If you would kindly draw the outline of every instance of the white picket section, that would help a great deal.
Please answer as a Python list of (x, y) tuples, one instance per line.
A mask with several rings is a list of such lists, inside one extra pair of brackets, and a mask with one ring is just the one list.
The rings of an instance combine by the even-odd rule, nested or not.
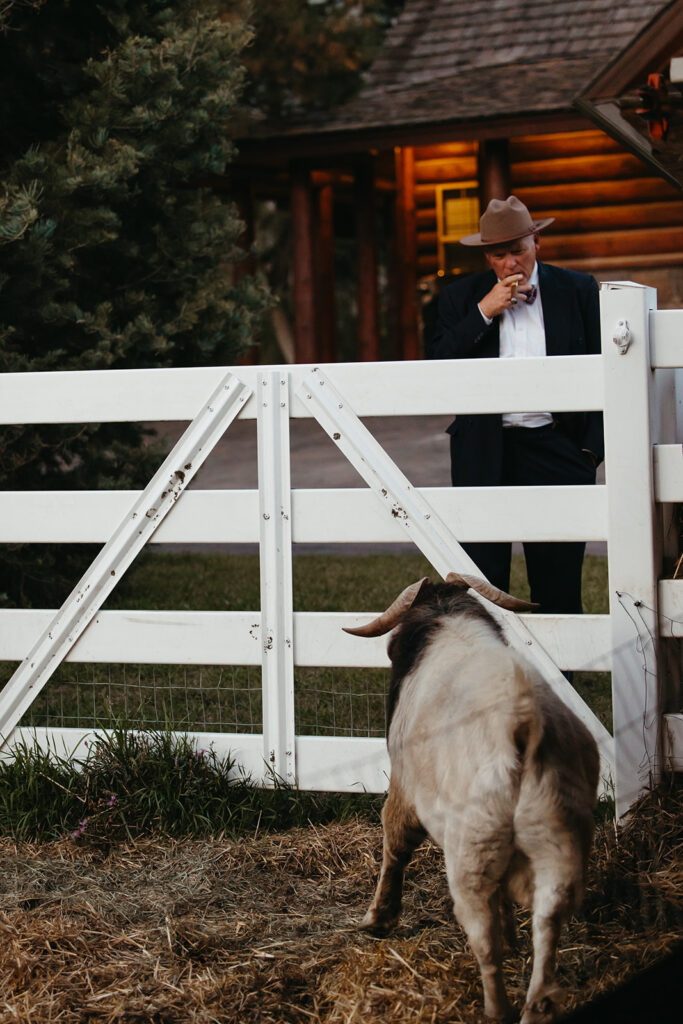
[[(71, 663), (165, 664), (220, 665), (224, 664), (261, 665), (262, 657), (261, 612), (186, 611), (101, 611), (64, 659)], [(385, 668), (389, 665), (385, 638), (367, 639), (362, 645), (342, 628), (359, 626), (380, 613), (383, 609), (370, 609), (361, 613), (321, 612), (293, 612), (294, 666)], [(529, 633), (550, 655), (556, 663), (573, 670), (609, 671), (611, 667), (609, 617), (598, 615), (577, 617), (556, 615), (535, 615), (524, 620)], [(48, 625), (55, 612), (48, 610), (5, 609), (0, 614), (3, 627), (2, 658), (19, 661)]]
[[(330, 437), (361, 475), (386, 511), (387, 516), (396, 520), (443, 578), (451, 571), (476, 574), (479, 569), (457, 539), (458, 524), (447, 524), (387, 455), (356, 415), (348, 399), (321, 369), (315, 369), (302, 383), (299, 394), (311, 407), (315, 416)], [(612, 737), (598, 718), (579, 696), (577, 692), (542, 646), (532, 637), (520, 616), (490, 603), (487, 610), (501, 627), (508, 642), (522, 650), (542, 673), (550, 686), (586, 725), (596, 740), (600, 751), (603, 785), (614, 774), (614, 747)]]
[[(452, 524), (457, 537), (467, 541), (532, 540), (607, 540), (606, 489), (602, 486), (536, 488), (531, 502), (529, 488), (422, 488), (417, 491), (431, 504), (440, 517)], [(10, 492), (0, 493), (0, 543), (35, 542), (104, 542), (140, 493), (132, 491), (87, 492)], [(370, 492), (360, 486), (356, 488), (300, 489), (292, 492), (292, 542), (297, 543), (363, 542), (372, 543), (411, 543), (398, 523), (387, 515)], [(149, 543), (255, 543), (259, 541), (258, 491), (239, 490), (188, 490), (174, 513), (161, 524)]]
[(655, 444), (654, 449), (654, 477), (655, 497), (658, 502), (667, 503), (680, 501), (683, 494), (683, 444)]
[(224, 432), (248, 400), (250, 393), (234, 375), (227, 373), (205, 399), (192, 422), (134, 504), (126, 512), (87, 571), (29, 651), (0, 693), (0, 747), (10, 742), (12, 731), (92, 620), (101, 606), (160, 524), (175, 507), (184, 490)]
[(664, 636), (683, 637), (683, 579), (667, 579), (659, 581), (658, 592), (660, 623), (659, 635)]
[[(503, 394), (507, 411), (538, 411), (540, 405), (562, 411), (580, 408), (598, 408), (602, 407), (602, 373), (600, 356), (576, 356), (524, 360), (523, 367), (515, 360), (508, 365), (497, 359), (450, 362), (388, 362), (377, 364), (339, 363), (330, 368), (339, 391), (353, 395), (354, 410), (359, 417), (416, 414), (484, 413), (497, 411)], [(314, 366), (299, 364), (285, 367), (230, 367), (34, 373), (0, 375), (0, 413), (3, 423), (58, 423), (190, 420), (228, 369), (255, 393), (260, 373), (286, 372), (292, 397)], [(311, 416), (304, 403), (293, 397), (290, 413), (293, 418)], [(257, 403), (252, 397), (241, 414), (244, 419), (257, 417)]]
[[(655, 496), (661, 518), (657, 525), (659, 546), (663, 556), (674, 562), (679, 554), (679, 524), (676, 503), (683, 503), (683, 381), (683, 313), (678, 310), (653, 310), (649, 318), (650, 342), (650, 363), (655, 379), (655, 416), (651, 418), (652, 440), (654, 444), (654, 478)], [(660, 710), (664, 710), (661, 740), (663, 763), (670, 770), (683, 771), (683, 693), (681, 689), (681, 658), (680, 639), (683, 635), (683, 578), (660, 580), (657, 588), (659, 636), (663, 648), (659, 676)]]
[(676, 369), (681, 368), (682, 361), (681, 354), (681, 310), (658, 310), (649, 307), (650, 363), (652, 368), (668, 369)]
[[(398, 482), (412, 503), (447, 526), (438, 546), (440, 563), (457, 541), (540, 540), (608, 540), (610, 616), (521, 616), (520, 630), (562, 669), (612, 671), (615, 729), (617, 806), (621, 814), (666, 765), (683, 768), (683, 720), (674, 707), (660, 705), (662, 661), (658, 638), (683, 637), (683, 581), (659, 580), (663, 509), (683, 499), (682, 434), (667, 432), (676, 373), (683, 364), (683, 311), (657, 311), (652, 291), (627, 282), (602, 285), (603, 355), (520, 360), (485, 360), (331, 365), (320, 368), (357, 417), (557, 410), (605, 410), (608, 481), (596, 487), (518, 488), (414, 488), (395, 474), (390, 460), (374, 459), (378, 472)], [(99, 611), (64, 658), (75, 663), (237, 665), (262, 667), (264, 725), (262, 734), (197, 733), (197, 743), (231, 755), (255, 779), (268, 783), (270, 767), (302, 788), (383, 791), (390, 769), (383, 740), (376, 738), (295, 735), (293, 669), (300, 666), (385, 667), (388, 663), (384, 639), (358, 641), (340, 628), (366, 621), (381, 609), (365, 608), (360, 593), (357, 613), (301, 612), (291, 606), (291, 544), (411, 542), (410, 532), (359, 477), (357, 488), (290, 490), (288, 418), (312, 415), (305, 394), (316, 366), (234, 367), (230, 371), (252, 396), (244, 402), (239, 417), (258, 419), (259, 490), (185, 490), (149, 543), (260, 544), (262, 607), (251, 611)], [(0, 423), (190, 421), (230, 368), (227, 367), (0, 375)], [(141, 492), (35, 492), (0, 493), (0, 543), (107, 543)], [(54, 619), (53, 610), (0, 609), (0, 660), (22, 660)], [(38, 730), (35, 738), (63, 752), (74, 749), (91, 734), (80, 729)], [(611, 340), (619, 320), (628, 320), (632, 343), (623, 355)], [(364, 434), (359, 431), (356, 459), (363, 460)], [(12, 739), (28, 736), (18, 727)]]

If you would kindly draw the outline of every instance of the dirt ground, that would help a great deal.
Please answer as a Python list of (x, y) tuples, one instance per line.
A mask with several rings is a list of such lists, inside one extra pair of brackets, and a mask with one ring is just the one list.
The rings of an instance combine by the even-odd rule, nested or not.
[[(452, 916), (440, 851), (425, 843), (408, 872), (404, 917), (392, 936), (379, 940), (357, 929), (374, 889), (381, 851), (380, 824), (358, 821), (232, 841), (180, 841), (145, 839), (121, 846), (82, 846), (71, 840), (45, 845), (18, 845), (0, 839), (0, 1021), (8, 1022), (241, 1022), (317, 1022), (327, 1024), (371, 1022), (479, 1022), (482, 1018), (481, 990), (475, 962)], [(683, 937), (683, 826), (680, 799), (673, 806), (660, 804), (639, 826), (616, 837), (612, 824), (599, 829), (587, 896), (581, 914), (566, 928), (560, 945), (559, 978), (567, 993), (567, 1009), (587, 1002), (657, 960)], [(511, 998), (520, 1009), (530, 967), (529, 921), (520, 911), (518, 948), (506, 955), (506, 979)]]

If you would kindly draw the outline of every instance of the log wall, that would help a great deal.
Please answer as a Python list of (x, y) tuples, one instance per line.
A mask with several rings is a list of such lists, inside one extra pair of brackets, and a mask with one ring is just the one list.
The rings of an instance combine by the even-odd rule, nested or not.
[[(558, 264), (596, 272), (632, 268), (680, 267), (683, 275), (683, 199), (680, 193), (608, 136), (597, 130), (516, 137), (509, 141), (511, 191), (525, 202), (536, 218), (555, 217), (557, 221), (543, 232), (542, 258)], [(415, 147), (415, 188), (418, 273), (423, 277), (437, 273), (438, 256), (435, 188), (437, 184), (477, 179), (477, 142), (453, 142), (437, 146)]]
[(598, 130), (570, 133), (528, 136), (511, 140), (510, 153), (512, 189), (539, 218), (553, 216), (557, 219), (544, 233), (542, 253), (545, 259), (580, 268), (683, 265), (683, 202), (680, 192), (653, 173), (645, 163), (622, 149), (618, 143)]
[(455, 142), (432, 146), (414, 148), (415, 205), (418, 277), (435, 274), (437, 270), (438, 256), (436, 201), (436, 185), (458, 183), (477, 180), (478, 172), (478, 142)]

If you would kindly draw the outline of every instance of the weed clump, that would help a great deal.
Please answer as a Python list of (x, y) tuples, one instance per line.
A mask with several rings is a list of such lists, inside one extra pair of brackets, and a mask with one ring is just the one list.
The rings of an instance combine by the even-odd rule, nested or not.
[(21, 742), (14, 750), (14, 759), (0, 764), (0, 833), (19, 841), (52, 840), (70, 836), (75, 843), (115, 843), (154, 834), (181, 837), (225, 836), (231, 838), (306, 825), (348, 820), (359, 812), (377, 815), (382, 797), (357, 795), (303, 793), (289, 786), (272, 773), (268, 788), (257, 787), (230, 757), (219, 757), (213, 749), (198, 749), (192, 737), (163, 730), (144, 732), (119, 727), (88, 740), (86, 756), (66, 758), (44, 750), (36, 743)]

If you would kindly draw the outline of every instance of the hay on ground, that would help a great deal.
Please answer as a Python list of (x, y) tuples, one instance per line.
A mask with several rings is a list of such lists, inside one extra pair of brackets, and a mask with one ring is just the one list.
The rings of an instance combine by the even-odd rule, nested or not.
[[(80, 845), (72, 840), (37, 846), (0, 840), (0, 1021), (69, 1024), (77, 1022), (232, 1022), (342, 1024), (369, 1022), (479, 1022), (482, 1018), (481, 988), (475, 961), (452, 915), (440, 850), (425, 843), (408, 871), (403, 921), (389, 938), (378, 940), (357, 929), (375, 886), (381, 851), (381, 826), (363, 820), (233, 841), (146, 839), (123, 845)], [(559, 956), (559, 978), (568, 993), (567, 1009), (585, 1003), (651, 964), (683, 938), (683, 789), (674, 786), (647, 799), (630, 825), (617, 834), (611, 824), (599, 828), (586, 899), (581, 913), (563, 932)], [(519, 947), (506, 953), (506, 980), (512, 1000), (521, 1008), (530, 968), (531, 947), (528, 914), (518, 913)]]

